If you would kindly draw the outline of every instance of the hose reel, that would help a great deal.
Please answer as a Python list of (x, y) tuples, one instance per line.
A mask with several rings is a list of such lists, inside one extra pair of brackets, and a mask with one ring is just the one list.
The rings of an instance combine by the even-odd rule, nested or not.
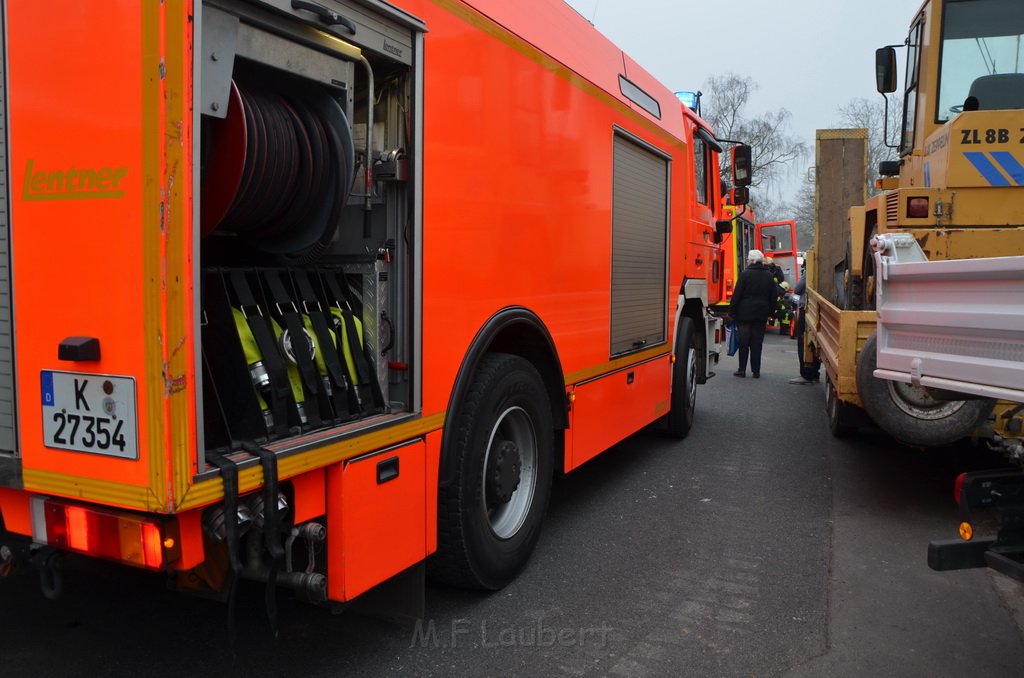
[(227, 116), (222, 119), (205, 119), (202, 176), (201, 232), (204, 237), (219, 231), (236, 234), (257, 249), (272, 254), (299, 257), (318, 254), (332, 241), (353, 183), (355, 159), (351, 127), (339, 102), (323, 87), (283, 83), (276, 87), (232, 81)]

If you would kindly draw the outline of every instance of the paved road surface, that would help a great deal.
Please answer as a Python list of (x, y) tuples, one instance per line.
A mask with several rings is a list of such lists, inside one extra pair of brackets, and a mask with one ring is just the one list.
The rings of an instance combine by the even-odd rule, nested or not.
[(761, 380), (733, 378), (733, 359), (699, 394), (697, 426), (682, 444), (645, 431), (557, 484), (544, 534), (528, 570), (506, 590), (490, 595), (431, 588), (427, 593), (428, 618), (417, 626), (331, 613), (281, 599), (281, 639), (274, 643), (267, 629), (259, 585), (242, 588), (236, 621), (239, 640), (233, 653), (227, 644), (226, 606), (165, 592), (159, 580), (131, 570), (98, 568), (90, 563), (68, 573), (65, 597), (46, 602), (28, 577), (0, 579), (0, 674), (23, 676), (402, 676), (491, 675), (549, 676), (1019, 676), (1024, 674), (1024, 640), (1014, 614), (1024, 597), (1021, 587), (983, 571), (933, 574), (924, 563), (928, 538), (951, 535), (956, 516), (949, 489), (958, 469), (997, 461), (968, 448), (925, 454), (903, 448), (876, 432), (838, 441), (827, 433), (821, 388), (789, 386), (796, 358), (791, 340), (769, 336)]

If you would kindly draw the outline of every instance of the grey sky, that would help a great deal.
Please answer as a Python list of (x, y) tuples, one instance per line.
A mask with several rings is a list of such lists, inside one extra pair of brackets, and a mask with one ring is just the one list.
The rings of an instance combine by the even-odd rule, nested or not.
[[(751, 77), (758, 85), (746, 114), (750, 115), (785, 108), (793, 114), (789, 131), (813, 148), (815, 130), (839, 124), (838, 108), (855, 98), (878, 99), (874, 81), (874, 49), (885, 45), (903, 43), (912, 17), (921, 6), (922, 0), (738, 0), (701, 3), (684, 0), (566, 0), (573, 7), (664, 84), (674, 90), (697, 90), (709, 77), (730, 72)], [(791, 200), (800, 180), (813, 162), (813, 152), (799, 168), (794, 167), (793, 178), (772, 197)], [(901, 79), (905, 52), (900, 49)]]

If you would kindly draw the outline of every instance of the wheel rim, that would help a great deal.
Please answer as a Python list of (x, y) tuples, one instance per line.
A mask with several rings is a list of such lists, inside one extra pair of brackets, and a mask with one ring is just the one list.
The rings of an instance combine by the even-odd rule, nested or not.
[(936, 420), (948, 417), (956, 413), (965, 405), (965, 401), (939, 401), (931, 397), (925, 389), (913, 385), (892, 381), (887, 381), (887, 387), (891, 398), (898, 409), (915, 418), (925, 420)]
[[(492, 531), (498, 538), (507, 539), (515, 535), (523, 525), (529, 513), (537, 483), (537, 463), (538, 457), (537, 440), (532, 420), (522, 407), (510, 407), (500, 414), (491, 430), (483, 465), (482, 491), (482, 507)], [(505, 483), (500, 491), (496, 488), (493, 475), (489, 475), (489, 471), (503, 477)], [(514, 490), (509, 490), (510, 472), (518, 477)], [(512, 471), (507, 465), (516, 463), (519, 468)], [(501, 460), (496, 459), (501, 454)]]
[(833, 386), (830, 380), (826, 379), (825, 392), (826, 408), (830, 423), (834, 428), (838, 421), (838, 399)]
[(687, 400), (687, 407), (688, 411), (692, 411), (695, 405), (697, 390), (696, 367), (696, 351), (691, 347), (687, 353), (687, 382), (686, 386)]

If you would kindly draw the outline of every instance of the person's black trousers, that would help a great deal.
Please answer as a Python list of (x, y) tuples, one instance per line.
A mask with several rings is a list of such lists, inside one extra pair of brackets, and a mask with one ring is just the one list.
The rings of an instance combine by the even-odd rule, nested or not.
[(762, 352), (766, 321), (758, 322), (737, 322), (737, 327), (739, 331), (739, 371), (745, 372), (749, 356), (751, 371), (755, 373), (760, 373)]

